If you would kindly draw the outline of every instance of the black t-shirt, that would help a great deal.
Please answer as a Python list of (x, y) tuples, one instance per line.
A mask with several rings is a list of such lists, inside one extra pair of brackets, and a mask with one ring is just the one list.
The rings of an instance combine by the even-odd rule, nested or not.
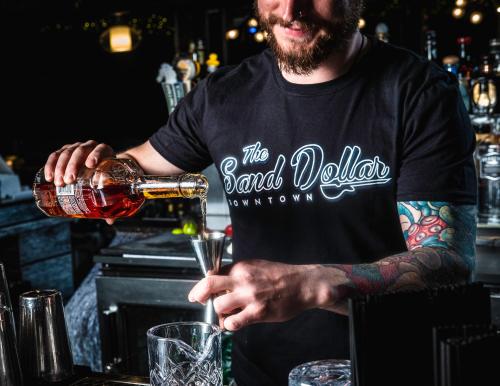
[[(222, 69), (206, 78), (179, 104), (166, 125), (150, 138), (151, 145), (170, 162), (186, 171), (199, 171), (214, 162), (223, 181), (229, 205), (233, 229), (233, 257), (235, 261), (257, 258), (293, 264), (332, 263), (350, 264), (369, 263), (406, 250), (396, 206), (396, 201), (446, 201), (474, 205), (476, 197), (475, 171), (472, 156), (475, 144), (474, 137), (455, 79), (437, 66), (407, 50), (371, 39), (372, 47), (345, 75), (328, 82), (310, 85), (292, 84), (284, 79), (270, 50), (248, 59), (236, 67)], [(347, 317), (321, 310), (310, 310), (287, 322), (258, 324), (240, 330), (234, 335), (233, 370), (238, 386), (287, 384), (287, 375), (293, 366), (312, 360), (349, 357)]]

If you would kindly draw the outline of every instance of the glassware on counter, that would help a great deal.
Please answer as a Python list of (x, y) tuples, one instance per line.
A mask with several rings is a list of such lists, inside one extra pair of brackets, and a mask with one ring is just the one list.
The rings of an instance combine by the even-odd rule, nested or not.
[(17, 386), (22, 386), (22, 377), (16, 344), (16, 340), (12, 323), (12, 311), (5, 306), (0, 306), (0, 385)]
[(13, 314), (13, 310), (9, 290), (5, 269), (3, 263), (0, 262), (0, 306), (5, 306), (10, 312), (11, 321), (11, 325), (15, 336), (16, 332), (15, 323)]
[(293, 368), (289, 374), (288, 386), (351, 386), (351, 366), (349, 360), (331, 359), (304, 363)]
[(199, 322), (179, 322), (155, 326), (148, 330), (147, 339), (151, 386), (193, 385), (214, 386), (222, 386), (222, 361), (221, 338), (221, 329), (215, 325)]
[(480, 156), (479, 161), (479, 220), (481, 223), (494, 224), (500, 224), (500, 144), (490, 144), (485, 153)]

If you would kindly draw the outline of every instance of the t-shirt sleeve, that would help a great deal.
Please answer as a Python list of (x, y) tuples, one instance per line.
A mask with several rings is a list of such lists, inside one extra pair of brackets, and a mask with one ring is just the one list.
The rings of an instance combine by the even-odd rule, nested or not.
[(198, 172), (206, 168), (213, 162), (207, 147), (206, 140), (203, 134), (202, 118), (206, 100), (206, 81), (201, 81), (195, 88), (180, 101), (169, 117), (167, 124), (163, 126), (150, 137), (149, 140), (154, 149), (160, 153), (165, 159), (186, 172)]
[(461, 204), (475, 204), (477, 193), (476, 173), (473, 158), (475, 146), (475, 137), (455, 77), (446, 73), (438, 73), (417, 87), (408, 97), (403, 116), (402, 152), (400, 156), (400, 166), (397, 181), (397, 201), (445, 201)]

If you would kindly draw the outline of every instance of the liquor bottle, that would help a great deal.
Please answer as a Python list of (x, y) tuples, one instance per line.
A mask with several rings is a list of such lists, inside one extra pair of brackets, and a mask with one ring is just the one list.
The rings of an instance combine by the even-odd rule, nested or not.
[(208, 184), (207, 178), (200, 174), (185, 174), (177, 176), (155, 176), (145, 175), (140, 167), (133, 160), (112, 158), (104, 160), (94, 169), (83, 168), (78, 175), (75, 183), (59, 187), (45, 180), (43, 167), (36, 175), (33, 187), (33, 193), (37, 205), (47, 216), (83, 218), (112, 218), (129, 217), (135, 214), (147, 199), (155, 199), (181, 197), (206, 199)]
[(197, 41), (196, 48), (197, 59), (201, 66), (203, 66), (205, 63), (205, 50), (204, 43), (202, 39), (198, 39)]
[(471, 100), (469, 92), (469, 88), (467, 82), (464, 77), (463, 74), (458, 72), (459, 66), (459, 57), (455, 55), (451, 55), (443, 57), (443, 68), (447, 71), (455, 75), (458, 81), (459, 88), (461, 96), (467, 111), (469, 114), (472, 111)]
[(198, 58), (196, 50), (196, 42), (195, 44), (194, 40), (190, 40), (188, 44), (188, 53), (190, 57), (191, 57), (193, 61), (198, 62)]
[(460, 37), (456, 40), (459, 46), (459, 59), (460, 57), (459, 72), (469, 84), (473, 76), (474, 68), (469, 50), (471, 45), (472, 41), (471, 37), (468, 36), (464, 37)]
[(500, 39), (491, 39), (489, 43), (490, 51), (494, 64), (494, 70), (497, 74), (500, 73)]
[(500, 138), (495, 132), (494, 126), (492, 121), (485, 116), (474, 116), (472, 120), (471, 119), (472, 126), (475, 132), (476, 144), (474, 155), (474, 160), (477, 174), (480, 175), (480, 161), (484, 155), (488, 152), (488, 150), (491, 145), (500, 144)]
[[(500, 95), (498, 95), (500, 88), (500, 39), (491, 39), (489, 43), (490, 49), (490, 55), (492, 62), (492, 69), (495, 86), (497, 93), (497, 100)], [(494, 109), (494, 114), (500, 114), (500, 103), (497, 103)]]
[(425, 53), (425, 55), (429, 61), (437, 62), (437, 49), (436, 36), (436, 32), (432, 30), (430, 30), (426, 32), (426, 40), (424, 49)]
[(484, 116), (488, 115), (492, 113), (497, 101), (496, 91), (494, 81), (485, 76), (480, 76), (472, 81), (472, 97), (473, 113)]
[(500, 224), (500, 144), (493, 144), (488, 147), (488, 151), (481, 157), (480, 162), (479, 185), (479, 222)]
[[(493, 67), (493, 63), (489, 55), (484, 55), (481, 59), (481, 63), (479, 69), (479, 76), (484, 77), (485, 89), (485, 95), (483, 98), (487, 95), (488, 101), (488, 114), (493, 114), (493, 113), (498, 102), (498, 90), (495, 81), (495, 76)], [(477, 88), (474, 84), (474, 79), (472, 87), (474, 96), (479, 95)]]
[(172, 65), (174, 69), (178, 75), (178, 78), (182, 81), (184, 90), (183, 89), (183, 93), (186, 94), (190, 92), (192, 88), (196, 85), (197, 80), (200, 73), (200, 66), (198, 62), (192, 59), (192, 55), (188, 53), (177, 53), (175, 57)]

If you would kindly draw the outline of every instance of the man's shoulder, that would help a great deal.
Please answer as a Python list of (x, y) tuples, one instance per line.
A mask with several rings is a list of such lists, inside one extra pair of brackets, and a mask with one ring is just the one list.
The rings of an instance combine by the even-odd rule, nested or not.
[(392, 79), (397, 81), (400, 85), (422, 85), (431, 83), (442, 82), (449, 84), (455, 83), (456, 79), (453, 75), (437, 64), (431, 61), (419, 54), (406, 48), (394, 44), (377, 41), (375, 43), (374, 52), (376, 59), (374, 62), (381, 74)]
[(247, 58), (237, 65), (230, 65), (224, 66), (208, 76), (206, 80), (206, 87), (217, 92), (219, 90), (227, 92), (235, 88), (255, 83), (262, 77), (267, 77), (272, 68), (272, 64), (269, 50), (267, 49), (260, 53)]

